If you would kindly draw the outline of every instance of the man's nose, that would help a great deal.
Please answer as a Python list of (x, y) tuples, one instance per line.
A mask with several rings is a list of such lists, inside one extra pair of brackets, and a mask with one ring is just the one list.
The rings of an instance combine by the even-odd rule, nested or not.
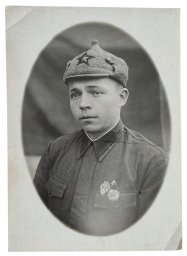
[(80, 102), (79, 106), (81, 110), (85, 109), (86, 108), (91, 108), (91, 103), (89, 98), (86, 94), (82, 94), (80, 101)]

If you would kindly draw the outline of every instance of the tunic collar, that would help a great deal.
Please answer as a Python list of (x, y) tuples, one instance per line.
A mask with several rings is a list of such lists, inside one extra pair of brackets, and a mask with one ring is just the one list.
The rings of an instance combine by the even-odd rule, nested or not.
[(101, 160), (106, 156), (116, 143), (122, 137), (122, 133), (124, 129), (124, 126), (121, 120), (120, 120), (114, 128), (96, 140), (94, 141), (90, 139), (89, 138), (86, 134), (84, 130), (83, 129), (80, 138), (80, 143), (77, 156), (78, 158), (82, 157), (90, 146), (91, 144), (94, 145), (96, 155), (99, 161), (103, 161)]

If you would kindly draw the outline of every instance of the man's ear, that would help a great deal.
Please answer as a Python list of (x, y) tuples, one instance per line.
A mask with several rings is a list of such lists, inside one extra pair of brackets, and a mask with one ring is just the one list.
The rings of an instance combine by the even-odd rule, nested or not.
[(129, 92), (127, 88), (122, 88), (120, 91), (120, 105), (121, 107), (125, 105), (128, 99), (129, 93)]

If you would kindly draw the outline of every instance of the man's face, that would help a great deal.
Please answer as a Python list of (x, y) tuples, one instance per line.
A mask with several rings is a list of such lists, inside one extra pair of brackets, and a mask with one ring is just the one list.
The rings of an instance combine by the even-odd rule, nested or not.
[(87, 132), (93, 135), (97, 135), (101, 134), (111, 128), (119, 120), (120, 116), (120, 112), (121, 106), (125, 105), (128, 95), (128, 91), (121, 86), (115, 81), (108, 78), (95, 78), (91, 79), (84, 79), (72, 80), (68, 82), (69, 88), (70, 106), (74, 117), (80, 124), (83, 129)]

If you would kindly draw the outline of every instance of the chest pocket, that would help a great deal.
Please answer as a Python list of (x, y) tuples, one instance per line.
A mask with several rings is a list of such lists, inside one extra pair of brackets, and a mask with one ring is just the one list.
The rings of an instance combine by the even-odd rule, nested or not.
[(63, 210), (63, 196), (66, 190), (67, 185), (59, 181), (54, 179), (53, 177), (49, 177), (49, 179), (45, 186), (48, 192), (48, 208), (55, 213), (61, 213)]
[(126, 192), (120, 192), (119, 199), (115, 201), (113, 201), (109, 199), (107, 194), (103, 195), (101, 195), (98, 191), (96, 194), (94, 205), (94, 207), (105, 209), (122, 209), (126, 208), (135, 207), (136, 205), (136, 200), (137, 196), (135, 192), (128, 193)]

